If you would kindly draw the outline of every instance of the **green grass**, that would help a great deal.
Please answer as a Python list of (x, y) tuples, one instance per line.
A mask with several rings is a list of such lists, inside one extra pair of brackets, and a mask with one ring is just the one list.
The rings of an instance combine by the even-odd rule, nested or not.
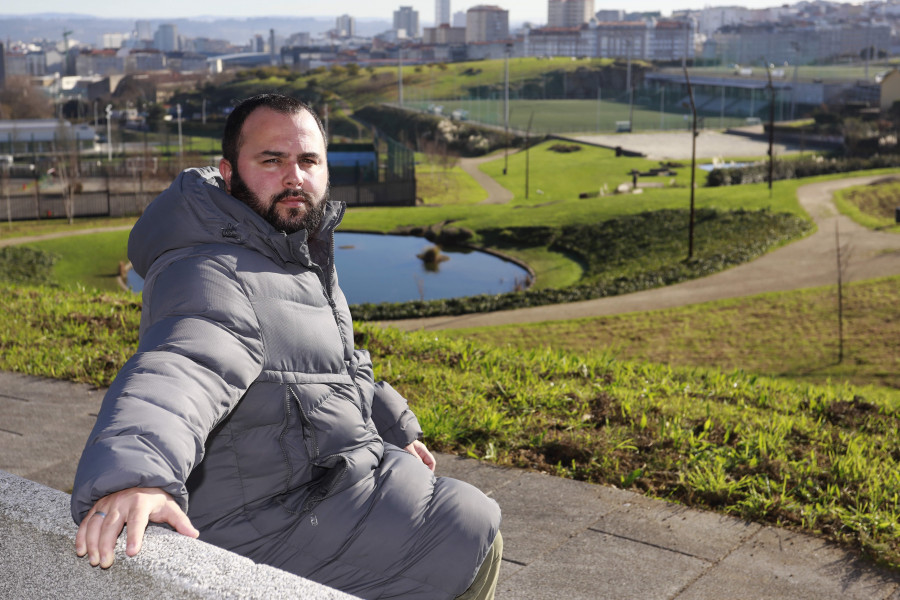
[(60, 258), (53, 267), (52, 275), (56, 282), (65, 286), (79, 286), (108, 291), (119, 289), (116, 279), (119, 273), (119, 262), (127, 263), (127, 243), (129, 231), (113, 231), (80, 236), (74, 236), (29, 243), (25, 246), (56, 255)]
[(861, 225), (870, 229), (900, 233), (900, 224), (897, 223), (895, 210), (900, 209), (900, 180), (895, 176), (889, 176), (865, 186), (858, 186), (839, 190), (835, 195), (835, 205), (841, 213), (846, 215)]
[[(636, 103), (632, 108), (627, 99), (627, 94), (618, 94), (616, 98), (598, 102), (594, 99), (579, 100), (573, 99), (540, 100), (528, 99), (511, 99), (509, 103), (509, 125), (512, 130), (527, 132), (530, 123), (530, 134), (591, 133), (608, 133), (616, 131), (618, 122), (631, 121), (634, 131), (660, 130), (686, 130), (689, 121), (684, 121), (685, 109), (673, 113), (671, 106), (660, 112), (657, 99), (651, 106)], [(456, 109), (468, 110), (468, 119), (474, 122), (503, 127), (505, 123), (504, 100), (500, 98), (488, 99), (448, 99), (433, 95), (432, 90), (425, 89), (421, 91), (428, 96), (418, 101), (414, 96), (409, 102), (409, 94), (405, 93), (404, 107), (427, 111), (430, 105), (439, 105), (443, 107), (442, 114), (449, 115)], [(729, 117), (721, 118), (717, 115), (706, 117), (705, 127), (724, 127), (745, 125), (745, 118)]]
[[(760, 522), (818, 534), (861, 551), (894, 568), (900, 568), (900, 394), (895, 390), (839, 384), (818, 386), (768, 378), (744, 370), (668, 366), (624, 359), (609, 352), (573, 352), (553, 349), (497, 347), (476, 339), (456, 340), (432, 333), (406, 333), (360, 324), (358, 345), (372, 351), (377, 377), (387, 379), (410, 400), (432, 448), (565, 477), (611, 485)], [(136, 346), (140, 313), (139, 301), (126, 293), (96, 294), (72, 289), (0, 285), (0, 301), (5, 309), (0, 318), (0, 368), (106, 386)], [(794, 301), (787, 294), (775, 304), (804, 305), (808, 300), (799, 293)], [(778, 320), (764, 319), (751, 328), (779, 329)], [(896, 280), (882, 292), (897, 306)], [(897, 332), (887, 332), (884, 344), (895, 343)], [(678, 335), (689, 328), (680, 324), (673, 328)], [(810, 330), (824, 325), (816, 320), (808, 323)], [(894, 363), (881, 363), (896, 371)]]
[(900, 278), (895, 277), (846, 285), (844, 289), (844, 358), (838, 363), (839, 344), (836, 287), (831, 287), (726, 300), (673, 309), (586, 319), (442, 332), (443, 336), (476, 340), (524, 351), (538, 349), (550, 344), (555, 349), (572, 351), (579, 354), (612, 353), (618, 358), (687, 367), (715, 366), (724, 370), (740, 369), (757, 374), (818, 384), (840, 381), (861, 385), (885, 386), (900, 390), (900, 322), (897, 318), (897, 307), (900, 303)]
[(434, 206), (476, 204), (488, 198), (487, 192), (459, 166), (458, 160), (451, 156), (444, 160), (439, 156), (432, 156), (416, 153), (416, 184), (417, 196), (421, 198), (424, 204)]
[(48, 219), (7, 222), (0, 224), (0, 240), (61, 233), (94, 228), (103, 228), (133, 225), (137, 217), (128, 217), (110, 218), (104, 217), (102, 218), (76, 218), (71, 225), (64, 219)]

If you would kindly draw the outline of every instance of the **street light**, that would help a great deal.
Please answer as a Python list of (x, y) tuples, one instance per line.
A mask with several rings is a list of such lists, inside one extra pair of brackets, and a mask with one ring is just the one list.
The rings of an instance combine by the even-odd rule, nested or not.
[(112, 156), (111, 129), (111, 121), (112, 105), (108, 103), (105, 110), (106, 114), (107, 126), (107, 138), (108, 160), (111, 164)]
[(179, 102), (176, 107), (178, 130), (179, 159), (179, 166), (181, 166), (183, 155), (182, 125), (182, 108)]
[(402, 62), (402, 46), (398, 45), (398, 97), (399, 107), (403, 108), (404, 101), (403, 96), (403, 85)]
[(509, 128), (509, 61), (511, 45), (507, 43), (505, 49), (505, 74), (504, 97), (504, 111), (505, 133), (505, 158), (503, 171), (503, 175), (507, 175), (508, 165)]

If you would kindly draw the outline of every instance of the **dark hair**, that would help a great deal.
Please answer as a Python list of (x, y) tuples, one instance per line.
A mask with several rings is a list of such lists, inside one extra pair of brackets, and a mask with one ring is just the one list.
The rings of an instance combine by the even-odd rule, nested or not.
[(237, 105), (227, 118), (222, 139), (222, 150), (223, 158), (236, 167), (239, 150), (241, 145), (241, 131), (244, 123), (250, 114), (258, 108), (265, 107), (280, 113), (289, 115), (307, 111), (315, 120), (321, 133), (327, 150), (327, 138), (323, 124), (318, 116), (310, 106), (303, 102), (291, 97), (279, 94), (262, 94), (244, 100)]

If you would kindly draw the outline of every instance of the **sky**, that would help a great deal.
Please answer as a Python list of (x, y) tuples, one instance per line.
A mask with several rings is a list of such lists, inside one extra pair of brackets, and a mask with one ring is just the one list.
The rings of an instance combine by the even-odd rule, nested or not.
[[(434, 0), (331, 0), (327, 2), (304, 3), (293, 0), (270, 0), (260, 5), (247, 0), (221, 0), (203, 5), (182, 0), (155, 0), (151, 2), (111, 2), (107, 0), (37, 0), (33, 2), (3, 2), (12, 5), (0, 8), (0, 15), (17, 15), (50, 12), (133, 19), (147, 19), (186, 18), (203, 16), (239, 17), (280, 15), (326, 17), (349, 14), (357, 18), (378, 18), (390, 20), (394, 11), (400, 6), (411, 6), (419, 12), (420, 23), (429, 24), (434, 22)], [(595, 9), (621, 9), (631, 11), (661, 11), (665, 17), (673, 10), (702, 8), (706, 6), (744, 6), (750, 8), (763, 8), (785, 4), (784, 0), (650, 0), (595, 0)], [(463, 11), (478, 4), (494, 4), (510, 10), (510, 22), (530, 21), (537, 24), (545, 23), (547, 18), (547, 0), (451, 0), (451, 12)]]

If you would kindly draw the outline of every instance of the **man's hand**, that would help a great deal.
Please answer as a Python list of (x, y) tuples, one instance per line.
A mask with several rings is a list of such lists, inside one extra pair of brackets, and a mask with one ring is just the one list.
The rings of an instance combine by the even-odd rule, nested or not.
[(436, 461), (432, 454), (421, 441), (416, 440), (403, 449), (417, 457), (433, 472), (435, 471)]
[(141, 549), (144, 532), (149, 522), (170, 524), (180, 534), (195, 538), (199, 537), (199, 531), (194, 528), (186, 515), (168, 493), (156, 488), (129, 488), (109, 495), (97, 501), (81, 523), (76, 534), (76, 553), (79, 557), (88, 556), (91, 565), (108, 568), (114, 563), (114, 550), (117, 538), (127, 524), (126, 551), (127, 556), (135, 556)]

